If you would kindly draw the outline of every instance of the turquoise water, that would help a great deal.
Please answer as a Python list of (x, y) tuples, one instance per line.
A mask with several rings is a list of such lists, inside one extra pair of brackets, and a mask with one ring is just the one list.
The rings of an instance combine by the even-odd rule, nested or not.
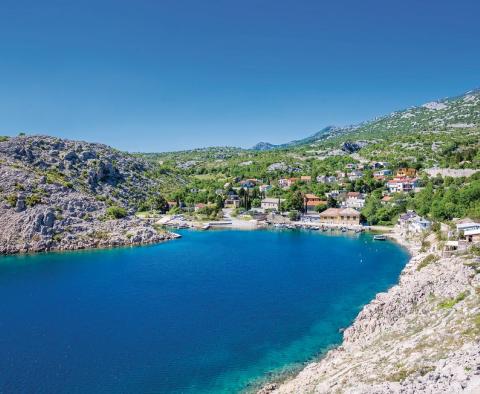
[(374, 242), (370, 235), (331, 235), (302, 231), (227, 231), (186, 232), (182, 239), (154, 246), (5, 257), (0, 257), (0, 392), (71, 393), (197, 393), (234, 392), (247, 388), (249, 384), (296, 367), (341, 341), (340, 329), (349, 325), (364, 304), (396, 282), (408, 258), (405, 250), (390, 242)]

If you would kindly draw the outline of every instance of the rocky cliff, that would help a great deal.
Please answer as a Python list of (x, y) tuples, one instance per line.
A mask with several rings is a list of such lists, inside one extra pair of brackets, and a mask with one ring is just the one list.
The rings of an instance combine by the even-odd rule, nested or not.
[(170, 238), (170, 234), (157, 231), (149, 222), (135, 218), (133, 214), (136, 206), (148, 198), (158, 196), (158, 181), (149, 177), (150, 165), (142, 160), (100, 144), (66, 140), (44, 136), (14, 137), (0, 143), (0, 254), (51, 250), (65, 250), (126, 245), (158, 242)]
[(467, 254), (448, 258), (441, 258), (433, 253), (419, 253), (413, 257), (402, 273), (399, 283), (387, 292), (378, 294), (374, 300), (363, 309), (354, 322), (344, 333), (344, 340), (341, 346), (331, 351), (322, 360), (310, 364), (294, 378), (281, 384), (272, 384), (262, 389), (261, 393), (362, 393), (366, 394), (417, 393), (480, 393), (480, 263), (476, 257)]

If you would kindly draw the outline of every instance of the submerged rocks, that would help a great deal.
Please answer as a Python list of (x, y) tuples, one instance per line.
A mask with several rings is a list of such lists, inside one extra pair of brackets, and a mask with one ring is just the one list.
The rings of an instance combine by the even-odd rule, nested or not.
[(403, 271), (398, 285), (392, 287), (388, 292), (378, 294), (359, 314), (352, 325), (344, 331), (344, 340), (341, 346), (329, 352), (320, 361), (310, 364), (294, 378), (271, 389), (265, 388), (259, 393), (349, 393), (353, 394), (432, 393), (480, 393), (480, 322), (480, 274), (472, 260), (465, 256), (441, 258), (433, 264), (417, 269), (427, 254), (418, 254), (412, 258)]

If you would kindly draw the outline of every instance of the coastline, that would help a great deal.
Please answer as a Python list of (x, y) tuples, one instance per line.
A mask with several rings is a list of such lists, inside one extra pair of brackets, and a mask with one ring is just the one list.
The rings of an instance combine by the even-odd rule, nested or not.
[[(321, 355), (318, 360), (306, 363), (305, 367), (294, 375), (283, 375), (263, 385), (257, 394), (278, 393), (314, 393), (387, 394), (404, 392), (419, 393), (472, 393), (480, 391), (480, 317), (478, 286), (480, 281), (474, 267), (466, 263), (470, 260), (463, 256), (444, 258), (438, 256), (438, 260), (428, 266), (423, 266), (422, 261), (437, 250), (435, 243), (427, 252), (422, 252), (418, 240), (408, 239), (396, 228), (386, 236), (409, 251), (410, 258), (399, 276), (398, 283), (385, 292), (378, 293), (372, 301), (363, 307), (353, 322), (344, 332), (342, 343), (331, 350)], [(450, 309), (442, 307), (446, 299), (455, 304)], [(464, 330), (452, 340), (451, 330)], [(440, 327), (437, 332), (430, 327), (435, 324)], [(458, 315), (452, 324), (452, 315)]]

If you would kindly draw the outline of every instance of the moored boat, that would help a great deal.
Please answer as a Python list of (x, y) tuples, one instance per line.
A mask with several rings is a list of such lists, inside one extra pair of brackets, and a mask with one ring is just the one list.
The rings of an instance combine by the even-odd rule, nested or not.
[(372, 238), (375, 240), (383, 241), (387, 239), (388, 238), (384, 235), (376, 235)]

